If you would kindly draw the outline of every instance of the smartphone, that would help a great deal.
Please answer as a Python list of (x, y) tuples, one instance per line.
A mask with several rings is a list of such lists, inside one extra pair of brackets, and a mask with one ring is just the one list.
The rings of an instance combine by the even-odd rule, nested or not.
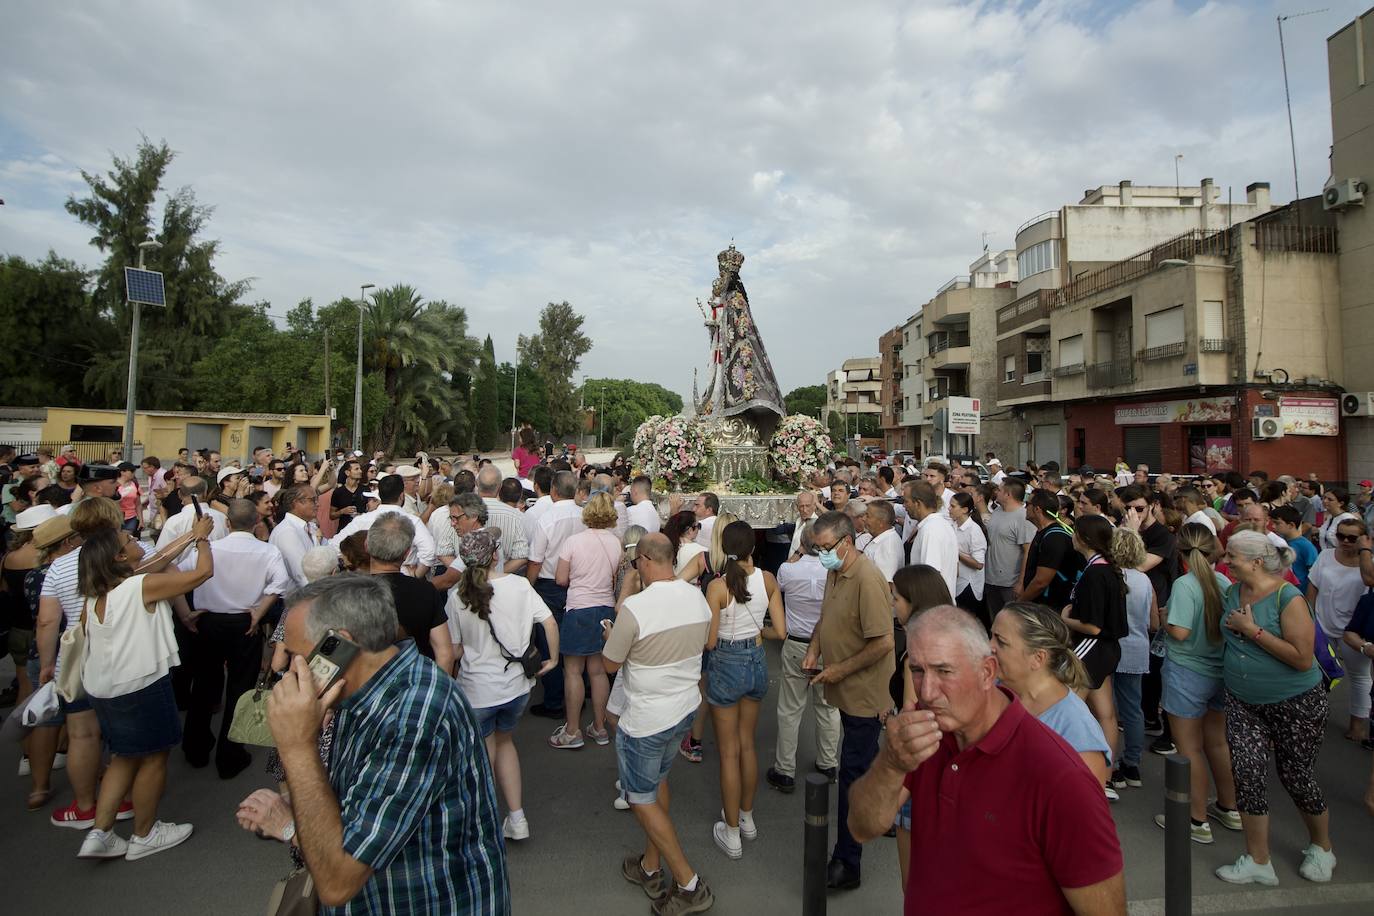
[(197, 496), (193, 495), (190, 498), (195, 511), (195, 513), (198, 519), (203, 517), (203, 510)]
[(307, 658), (307, 664), (316, 682), (318, 694), (323, 694), (339, 680), (343, 673), (360, 652), (360, 646), (330, 628), (320, 640)]
[(823, 669), (817, 667), (807, 668), (803, 667), (801, 670), (803, 674), (809, 678), (813, 678), (819, 675)]

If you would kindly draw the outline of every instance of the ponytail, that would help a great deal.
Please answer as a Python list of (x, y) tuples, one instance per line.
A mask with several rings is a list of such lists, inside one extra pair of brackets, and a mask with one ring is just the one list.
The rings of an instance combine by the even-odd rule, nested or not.
[(748, 588), (748, 576), (741, 561), (752, 557), (755, 541), (754, 529), (745, 521), (731, 522), (722, 535), (721, 544), (725, 557), (723, 572), (728, 591), (734, 600), (741, 604), (746, 604), (751, 598)]
[(489, 569), (484, 566), (470, 565), (465, 567), (458, 585), (459, 595), (469, 610), (482, 620), (487, 621), (489, 617), (491, 601), (495, 592), (489, 580)]
[(1215, 645), (1222, 643), (1221, 621), (1223, 614), (1223, 600), (1212, 566), (1213, 561), (1220, 553), (1219, 541), (1210, 529), (1197, 523), (1183, 525), (1179, 533), (1179, 550), (1188, 567), (1189, 573), (1198, 580), (1203, 599), (1204, 618), (1207, 637), (1209, 642)]
[(1048, 668), (1057, 680), (1072, 691), (1089, 690), (1092, 684), (1084, 663), (1072, 650), (1070, 631), (1060, 615), (1047, 607), (1033, 602), (1015, 601), (1004, 606), (1001, 613), (1010, 613), (1016, 621), (1027, 652), (1045, 651)]

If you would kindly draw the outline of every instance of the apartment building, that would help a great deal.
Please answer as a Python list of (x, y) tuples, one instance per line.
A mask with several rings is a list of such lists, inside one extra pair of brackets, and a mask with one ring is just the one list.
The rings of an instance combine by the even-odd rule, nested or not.
[(1343, 352), (1344, 385), (1348, 396), (1342, 400), (1347, 442), (1348, 480), (1374, 478), (1374, 403), (1374, 358), (1374, 234), (1371, 189), (1374, 184), (1374, 93), (1369, 88), (1370, 67), (1374, 65), (1374, 10), (1369, 10), (1327, 39), (1332, 126), (1331, 176), (1322, 200), (1334, 215), (1340, 236), (1338, 263), (1341, 297), (1340, 339)]
[(1057, 461), (1064, 466), (1074, 466), (1077, 442), (1071, 443), (1053, 372), (1072, 362), (1055, 362), (1051, 332), (1052, 309), (1069, 288), (1081, 288), (1087, 276), (1098, 276), (1103, 284), (1127, 270), (1118, 266), (1167, 241), (1194, 232), (1216, 232), (1271, 211), (1268, 184), (1251, 184), (1241, 202), (1206, 178), (1195, 186), (1135, 186), (1130, 180), (1087, 190), (1080, 202), (1035, 216), (1018, 227), (1015, 238), (1016, 280), (1014, 296), (998, 308), (988, 335), (994, 339), (995, 388), (983, 403), (994, 404), (993, 413), (1005, 411), (1011, 420), (1010, 441), (999, 453), (1019, 463)]
[(879, 355), (882, 380), (880, 392), (880, 426), (886, 451), (890, 452), (900, 449), (909, 449), (910, 432), (903, 426), (903, 397), (901, 391), (904, 378), (904, 364), (903, 359), (904, 339), (901, 324), (884, 333), (879, 339)]
[[(920, 311), (926, 349), (921, 376), (925, 390), (922, 411), (921, 453), (926, 454), (972, 454), (976, 451), (995, 451), (1003, 455), (1011, 445), (1012, 428), (1007, 413), (988, 409), (994, 404), (997, 386), (994, 365), (996, 350), (995, 320), (999, 309), (1016, 297), (1017, 264), (1014, 250), (986, 251), (970, 265), (969, 275), (956, 276), (944, 284)], [(981, 434), (976, 437), (948, 433), (947, 422), (950, 397), (972, 397), (984, 403)]]
[(834, 370), (827, 375), (826, 390), (826, 413), (827, 421), (832, 413), (839, 414), (844, 424), (846, 438), (851, 438), (859, 428), (860, 418), (871, 417), (873, 426), (878, 427), (881, 416), (881, 398), (883, 385), (882, 362), (881, 356), (846, 359), (840, 369)]

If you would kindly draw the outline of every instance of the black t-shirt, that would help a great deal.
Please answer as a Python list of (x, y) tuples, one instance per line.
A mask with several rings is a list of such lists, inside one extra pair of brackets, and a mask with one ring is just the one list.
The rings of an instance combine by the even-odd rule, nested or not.
[(168, 519), (180, 513), (184, 505), (178, 491), (174, 487), (173, 491), (161, 499), (161, 504)]
[(1125, 591), (1121, 574), (1117, 569), (1105, 562), (1086, 566), (1072, 594), (1073, 610), (1071, 616), (1077, 621), (1100, 628), (1101, 632), (1097, 638), (1101, 640), (1118, 640), (1128, 635), (1128, 628)]
[(426, 581), (397, 573), (386, 573), (378, 576), (391, 588), (399, 622), (405, 633), (415, 641), (417, 650), (426, 657), (434, 659), (434, 653), (430, 640), (430, 630), (447, 622), (447, 617), (440, 592)]
[(1084, 568), (1085, 560), (1074, 548), (1072, 535), (1060, 525), (1054, 524), (1038, 530), (1030, 545), (1026, 566), (1023, 575), (1023, 586), (1029, 584), (1034, 578), (1038, 567), (1054, 568), (1057, 572), (1040, 596), (1027, 596), (1028, 600), (1036, 601), (1058, 611), (1070, 602), (1070, 596), (1079, 572)]
[(1157, 602), (1161, 608), (1167, 605), (1170, 596), (1172, 584), (1179, 574), (1176, 538), (1165, 525), (1156, 522), (1140, 532), (1146, 551), (1150, 554), (1161, 557), (1162, 561), (1146, 572), (1154, 588)]
[(353, 505), (357, 510), (357, 514), (365, 513), (367, 500), (364, 494), (364, 487), (360, 485), (357, 490), (350, 492), (345, 485), (339, 485), (332, 490), (331, 497), (331, 507), (336, 510), (341, 510)]

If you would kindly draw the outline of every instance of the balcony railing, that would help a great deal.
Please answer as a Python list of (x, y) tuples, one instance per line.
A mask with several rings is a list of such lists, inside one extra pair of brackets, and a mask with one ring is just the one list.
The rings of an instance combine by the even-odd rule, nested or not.
[(1255, 224), (1255, 246), (1263, 251), (1279, 251), (1332, 254), (1337, 253), (1338, 234), (1335, 226), (1305, 226), (1271, 222)]
[(1082, 362), (1060, 366), (1054, 368), (1053, 373), (1056, 378), (1064, 377), (1085, 373), (1085, 366)]
[(1182, 341), (1140, 350), (1139, 357), (1143, 360), (1148, 361), (1165, 359), (1184, 356), (1185, 346)]
[(1094, 364), (1087, 367), (1088, 382), (1089, 388), (1113, 388), (1131, 384), (1135, 381), (1132, 362), (1125, 362), (1111, 362)]
[(1227, 256), (1230, 251), (1230, 235), (1228, 230), (1192, 230), (1126, 259), (1077, 277), (1057, 291), (1052, 307), (1060, 308), (1147, 274), (1156, 269), (1166, 260), (1189, 260), (1200, 255)]
[(1030, 385), (1050, 380), (1050, 373), (1046, 371), (1038, 371), (1040, 372), (1027, 373), (1022, 376), (1021, 383), (1024, 385)]
[(970, 346), (970, 335), (966, 333), (952, 333), (932, 339), (929, 348), (929, 353), (933, 355), (951, 348), (966, 347)]
[(1058, 290), (1042, 289), (1021, 298), (997, 311), (997, 329), (999, 334), (1039, 319), (1048, 318), (1051, 305), (1055, 298)]
[(1040, 214), (1031, 218), (1019, 226), (1014, 236), (1018, 236), (1028, 228), (1039, 223), (1059, 216), (1059, 210), (1052, 210)]
[(1199, 348), (1200, 352), (1208, 352), (1212, 353), (1229, 352), (1233, 349), (1233, 341), (1228, 338), (1219, 339), (1209, 338), (1202, 338), (1199, 342)]

